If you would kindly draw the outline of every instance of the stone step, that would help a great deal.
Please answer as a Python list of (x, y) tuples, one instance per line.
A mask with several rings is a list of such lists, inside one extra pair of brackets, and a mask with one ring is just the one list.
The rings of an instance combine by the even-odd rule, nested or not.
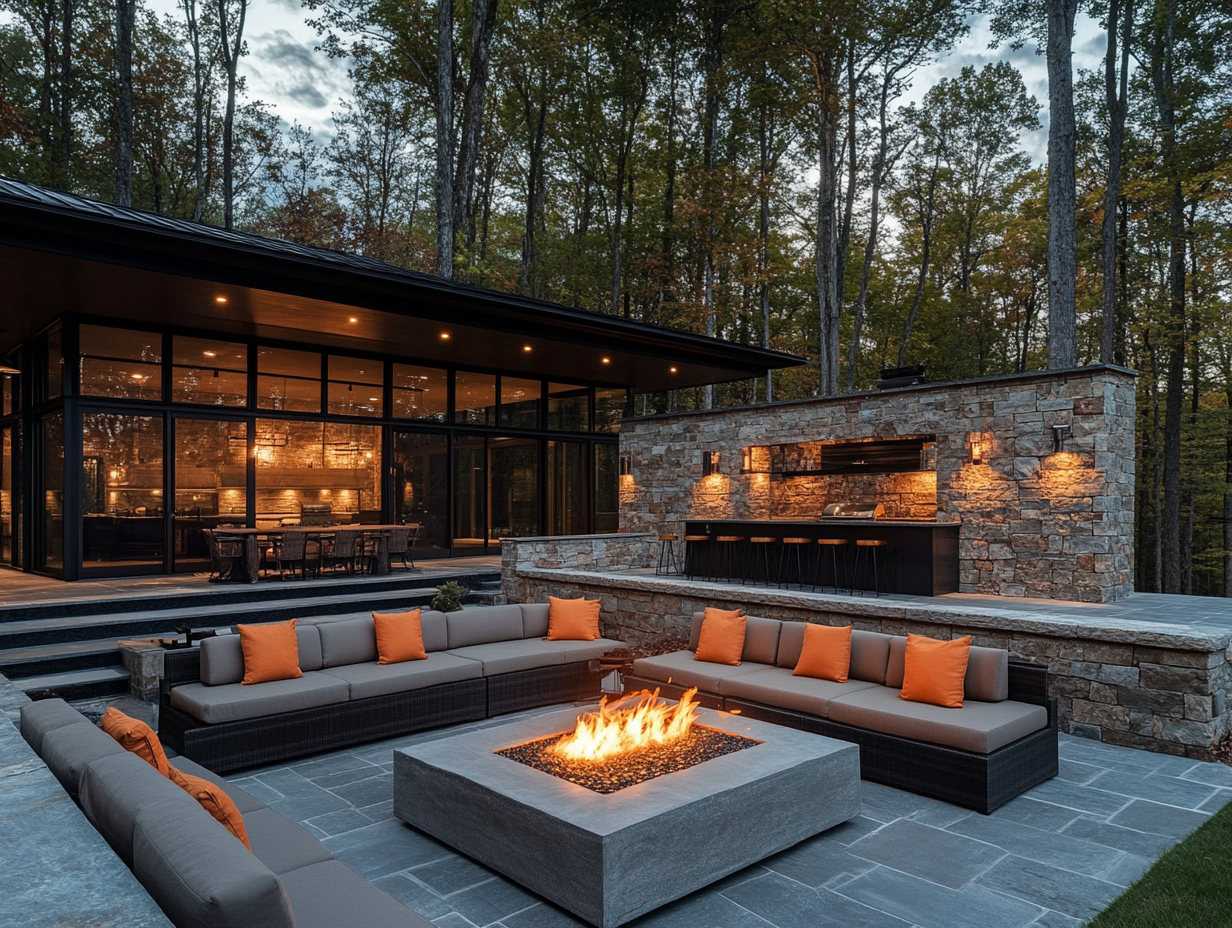
[(75, 671), (117, 665), (120, 661), (120, 654), (116, 637), (100, 639), (66, 642), (0, 650), (0, 673), (13, 680), (34, 676)]
[(128, 693), (130, 674), (123, 666), (110, 666), (24, 677), (13, 682), (33, 698), (45, 698), (58, 697), (68, 700), (82, 699)]

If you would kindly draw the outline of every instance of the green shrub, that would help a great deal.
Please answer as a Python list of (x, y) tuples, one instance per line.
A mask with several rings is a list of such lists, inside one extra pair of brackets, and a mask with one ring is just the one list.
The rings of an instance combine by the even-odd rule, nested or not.
[(438, 592), (431, 602), (430, 606), (432, 610), (443, 612), (461, 611), (464, 597), (468, 594), (469, 590), (455, 581), (448, 581), (437, 588)]

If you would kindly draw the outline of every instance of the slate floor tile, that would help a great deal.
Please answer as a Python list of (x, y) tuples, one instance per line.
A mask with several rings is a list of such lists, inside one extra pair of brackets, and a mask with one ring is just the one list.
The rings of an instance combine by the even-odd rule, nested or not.
[(1043, 907), (995, 891), (973, 882), (960, 891), (880, 867), (843, 885), (838, 893), (877, 910), (884, 911), (923, 928), (1024, 928), (1043, 914)]
[(1232, 800), (1232, 790), (1220, 789), (1198, 809), (1201, 811), (1211, 813), (1217, 812)]
[(819, 892), (773, 872), (757, 880), (747, 882), (723, 894), (729, 899), (778, 928), (871, 928), (909, 928), (910, 923), (852, 900), (825, 890)]
[(1109, 823), (1139, 830), (1181, 838), (1200, 826), (1209, 816), (1199, 812), (1181, 809), (1171, 806), (1139, 799), (1134, 801), (1126, 808), (1112, 817)]
[(418, 914), (430, 920), (447, 914), (453, 911), (453, 907), (442, 898), (409, 876), (399, 873), (372, 880), (375, 885), (406, 905)]
[(348, 769), (310, 778), (314, 784), (326, 789), (333, 790), (338, 787), (387, 773), (381, 766), (368, 763), (363, 763), (362, 765)]
[(282, 794), (271, 786), (254, 777), (247, 776), (240, 778), (230, 779), (229, 781), (264, 803), (269, 804), (275, 800), (283, 798)]
[(1215, 787), (1165, 775), (1153, 775), (1142, 777), (1128, 776), (1116, 771), (1107, 771), (1090, 784), (1095, 788), (1143, 799), (1147, 799), (1189, 809), (1197, 809), (1215, 793)]
[(353, 807), (361, 808), (393, 800), (393, 776), (388, 773), (331, 788), (330, 792), (344, 800)]
[(1232, 767), (1221, 763), (1196, 763), (1187, 770), (1177, 775), (1184, 779), (1219, 787), (1232, 787)]
[(336, 835), (372, 824), (372, 820), (354, 809), (348, 808), (306, 820), (305, 824), (309, 825), (318, 830), (325, 836)]
[(546, 903), (541, 903), (534, 907), (515, 914), (501, 921), (502, 928), (588, 928), (587, 924), (574, 916)]
[[(726, 928), (772, 928), (771, 924), (747, 909), (718, 894), (704, 890), (648, 913), (628, 923), (627, 928), (699, 928), (703, 926), (722, 926)], [(528, 923), (526, 928), (540, 928)]]
[(1100, 912), (1124, 890), (1121, 886), (1088, 876), (1020, 857), (1009, 856), (979, 878), (978, 882), (988, 887), (1049, 909), (1060, 911), (1077, 918), (1089, 919)]
[[(487, 925), (539, 904), (539, 898), (517, 885), (502, 878), (498, 877), (449, 896), (448, 902), (457, 912), (478, 925)], [(418, 876), (419, 870), (413, 872)]]
[(1084, 920), (1075, 918), (1064, 913), (1051, 910), (1040, 917), (1036, 922), (1032, 923), (1031, 928), (1083, 928)]
[(1174, 844), (1174, 839), (1170, 837), (1110, 824), (1101, 820), (1085, 816), (1080, 816), (1069, 824), (1062, 833), (1071, 836), (1121, 850), (1132, 854), (1154, 859)]
[(840, 876), (856, 876), (874, 868), (874, 863), (852, 855), (847, 848), (824, 837), (804, 842), (763, 862), (764, 866), (775, 872), (801, 883), (815, 888), (830, 883)]
[(1121, 795), (1090, 787), (1081, 786), (1055, 778), (1033, 788), (1030, 792), (1031, 798), (1074, 809), (1081, 812), (1111, 815), (1127, 805), (1131, 799)]
[(444, 916), (433, 920), (433, 924), (440, 928), (480, 928), (454, 911)]
[(352, 752), (347, 751), (333, 754), (325, 757), (309, 759), (297, 762), (292, 765), (296, 773), (308, 779), (314, 779), (371, 766), (368, 762)]
[(1058, 778), (1082, 785), (1087, 785), (1097, 777), (1106, 772), (1107, 768), (1064, 758), (1061, 758), (1059, 765)]
[(951, 830), (996, 845), (1018, 856), (1091, 875), (1104, 871), (1119, 855), (1119, 851), (1071, 836), (1045, 831), (1015, 822), (1000, 820), (994, 817), (976, 815), (956, 823)]
[(1026, 796), (1019, 796), (997, 809), (994, 815), (996, 819), (1016, 822), (1047, 831), (1063, 831), (1066, 826), (1082, 814), (1076, 810), (1042, 801)]
[(1153, 865), (1153, 860), (1133, 854), (1125, 854), (1122, 859), (1114, 864), (1105, 873), (1098, 875), (1102, 879), (1122, 887), (1128, 887), (1139, 879)]
[(1007, 854), (1002, 848), (971, 837), (907, 820), (899, 820), (856, 842), (849, 848), (851, 854), (932, 882), (959, 889)]
[(448, 899), (453, 894), (469, 889), (492, 879), (495, 873), (461, 855), (451, 853), (437, 860), (415, 867), (410, 871), (413, 876), (434, 891)]
[(323, 843), (340, 860), (366, 878), (371, 879), (406, 870), (453, 854), (447, 848), (397, 820), (380, 822), (325, 839)]
[(854, 819), (836, 826), (826, 831), (824, 837), (844, 846), (849, 845), (860, 838), (884, 826), (884, 823), (861, 814)]

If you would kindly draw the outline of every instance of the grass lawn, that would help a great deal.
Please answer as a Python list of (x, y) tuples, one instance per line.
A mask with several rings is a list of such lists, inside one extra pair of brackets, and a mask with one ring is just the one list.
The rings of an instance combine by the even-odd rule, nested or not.
[(1187, 838), (1164, 855), (1135, 883), (1108, 908), (1088, 924), (1088, 928), (1214, 928), (1218, 926), (1232, 926), (1232, 804), (1228, 804)]

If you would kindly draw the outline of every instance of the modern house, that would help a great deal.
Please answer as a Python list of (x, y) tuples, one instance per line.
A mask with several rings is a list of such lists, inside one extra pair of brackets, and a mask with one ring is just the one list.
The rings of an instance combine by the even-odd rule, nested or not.
[(263, 527), (302, 522), (418, 522), (423, 555), (493, 552), (503, 536), (611, 532), (618, 528), (618, 431), (634, 394), (736, 380), (804, 362), (792, 356), (438, 279), (359, 256), (216, 229), (0, 179), (0, 564), (66, 579), (195, 571), (209, 563), (200, 529), (224, 525)]

